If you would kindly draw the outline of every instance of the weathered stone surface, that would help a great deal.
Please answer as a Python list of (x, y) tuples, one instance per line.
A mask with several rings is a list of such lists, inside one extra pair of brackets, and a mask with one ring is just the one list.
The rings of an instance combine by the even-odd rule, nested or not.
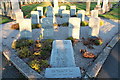
[(43, 16), (43, 7), (39, 7), (41, 6), (37, 7), (37, 11), (39, 12), (39, 16)]
[(46, 68), (45, 75), (46, 78), (74, 78), (81, 77), (81, 73), (79, 67), (65, 67), (67, 68), (63, 67), (65, 68)]
[(97, 18), (94, 17), (90, 17), (89, 21), (89, 25), (91, 29), (89, 32), (90, 37), (91, 36), (95, 36), (98, 37), (99, 35), (100, 23), (100, 18), (95, 17)]
[(70, 16), (75, 16), (76, 14), (76, 6), (70, 6)]
[(40, 23), (39, 18), (39, 12), (37, 11), (31, 11), (31, 16), (32, 24), (39, 24)]
[(31, 23), (31, 19), (24, 19), (20, 22), (22, 23), (19, 23), (20, 29), (20, 38), (32, 38), (32, 30)]
[(75, 63), (74, 57), (74, 53), (71, 41), (69, 40), (56, 40), (54, 41), (53, 42), (53, 46), (52, 44), (53, 47), (50, 61), (50, 65), (53, 67), (75, 67), (76, 66)]
[(69, 20), (69, 24), (68, 28), (69, 26), (69, 31), (68, 36), (71, 37), (78, 39), (79, 39), (80, 35), (80, 27), (81, 19), (79, 18), (77, 18), (73, 17), (75, 18), (70, 18)]

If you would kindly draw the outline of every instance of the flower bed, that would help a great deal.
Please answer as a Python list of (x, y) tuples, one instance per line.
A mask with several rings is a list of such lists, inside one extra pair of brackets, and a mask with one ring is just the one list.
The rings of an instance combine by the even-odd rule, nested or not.
[(20, 39), (18, 40), (13, 42), (11, 47), (17, 51), (17, 55), (22, 59), (25, 60), (26, 63), (32, 68), (38, 72), (44, 71), (46, 69), (44, 68), (50, 67), (49, 63), (48, 62), (51, 52), (52, 48), (52, 44), (53, 40), (49, 39), (41, 41), (39, 40), (34, 41), (32, 40), (24, 39)]

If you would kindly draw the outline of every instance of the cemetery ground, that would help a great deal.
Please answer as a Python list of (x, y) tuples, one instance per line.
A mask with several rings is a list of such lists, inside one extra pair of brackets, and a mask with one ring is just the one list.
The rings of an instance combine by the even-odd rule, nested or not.
[[(80, 29), (77, 28), (80, 36), (79, 35), (80, 39), (75, 39), (71, 37), (68, 37), (69, 30), (70, 30), (68, 26), (73, 25), (78, 23), (76, 23), (72, 24), (72, 19), (68, 21), (65, 18), (61, 20), (61, 17), (56, 17), (56, 22), (59, 24), (52, 24), (58, 27), (54, 29), (55, 30), (51, 29), (46, 30), (46, 35), (54, 35), (51, 37), (47, 37), (44, 39), (41, 35), (42, 33), (40, 32), (44, 29), (40, 28), (44, 26), (41, 26), (46, 24), (38, 25), (37, 24), (37, 28), (32, 28), (32, 32), (31, 34), (28, 30), (28, 35), (32, 34), (32, 39), (19, 39), (20, 36), (19, 31), (20, 26), (14, 21), (8, 23), (2, 24), (0, 24), (0, 26), (2, 26), (1, 30), (0, 30), (2, 34), (0, 34), (2, 37), (2, 48), (4, 56), (14, 64), (17, 69), (21, 71), (23, 74), (29, 78), (44, 78), (46, 77), (45, 73), (46, 69), (54, 67), (50, 65), (50, 59), (51, 55), (54, 59), (53, 54), (55, 50), (57, 54), (63, 51), (71, 51), (69, 55), (64, 55), (60, 54), (57, 58), (55, 57), (54, 63), (59, 64), (56, 66), (69, 66), (66, 64), (65, 64), (67, 60), (69, 60), (68, 62), (71, 60), (72, 65), (69, 65), (71, 66), (77, 69), (80, 68), (81, 74), (82, 79), (84, 76), (87, 77), (96, 77), (100, 68), (101, 68), (110, 51), (116, 43), (118, 40), (118, 27), (119, 23), (117, 22), (120, 20), (112, 20), (118, 18), (115, 16), (112, 17), (112, 19), (100, 18), (101, 19), (100, 24), (101, 22), (100, 29), (99, 38), (93, 37), (88, 38), (88, 33), (89, 29), (88, 22), (90, 18), (90, 16), (86, 16), (85, 18), (87, 25), (82, 26), (84, 25), (81, 24)], [(30, 9), (30, 5), (24, 6), (23, 5), (24, 9), (22, 9), (25, 15), (25, 18), (30, 16), (30, 14), (29, 14), (32, 10), (36, 10), (37, 5), (39, 4), (31, 4), (32, 7)], [(116, 13), (117, 11), (113, 9), (113, 12), (109, 12), (108, 15), (113, 13), (114, 12)], [(26, 36), (27, 32), (25, 33), (21, 31), (20, 34), (24, 33), (23, 36)], [(42, 3), (41, 5), (47, 6), (53, 4), (47, 4), (47, 5)], [(67, 3), (68, 9), (67, 7), (68, 10), (70, 5), (75, 4), (71, 2), (69, 6)], [(66, 41), (70, 42), (69, 46), (67, 45)], [(26, 23), (23, 23), (22, 26), (25, 26)], [(57, 60), (61, 64), (56, 63)], [(45, 8), (44, 13), (46, 13), (46, 9)], [(29, 25), (26, 26), (28, 26), (32, 24), (28, 22)], [(68, 22), (66, 23), (60, 24), (63, 22)], [(74, 51), (73, 53), (72, 51), (72, 46)], [(26, 22), (30, 20), (29, 19), (27, 20), (26, 18)], [(63, 48), (64, 47), (68, 47), (66, 48), (64, 50)], [(69, 47), (70, 49), (68, 50), (66, 49)], [(62, 41), (63, 39), (63, 43), (58, 40)], [(62, 46), (58, 45), (61, 43)], [(30, 29), (31, 27), (26, 28), (28, 29), (29, 28)], [(59, 48), (56, 50), (56, 47)], [(44, 20), (43, 18), (43, 22), (45, 22)], [(48, 18), (43, 17), (46, 19)], [(34, 27), (34, 25), (31, 26)], [(60, 47), (61, 51), (59, 49)], [(72, 75), (76, 76), (73, 74), (72, 74)], [(77, 8), (78, 9), (79, 5)], [(28, 11), (26, 10), (29, 9)], [(75, 61), (75, 66), (74, 64)]]

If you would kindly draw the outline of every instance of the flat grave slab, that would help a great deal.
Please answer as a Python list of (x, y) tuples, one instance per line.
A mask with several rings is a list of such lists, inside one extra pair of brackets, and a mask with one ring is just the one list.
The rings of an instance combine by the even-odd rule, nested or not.
[(53, 42), (53, 47), (50, 61), (50, 65), (53, 67), (76, 67), (74, 57), (74, 53), (72, 45), (71, 40), (56, 40), (54, 41)]
[(69, 67), (65, 68), (46, 68), (45, 75), (46, 78), (74, 78), (81, 77), (81, 75), (79, 67)]

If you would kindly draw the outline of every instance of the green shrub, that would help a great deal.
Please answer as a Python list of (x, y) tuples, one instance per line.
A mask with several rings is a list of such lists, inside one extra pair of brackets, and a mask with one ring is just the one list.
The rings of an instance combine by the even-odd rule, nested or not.
[(11, 29), (19, 30), (19, 23), (15, 23), (17, 24), (13, 24), (11, 27)]
[(88, 26), (88, 22), (86, 21), (82, 21), (81, 24), (81, 26)]
[(43, 70), (45, 68), (49, 67), (48, 61), (46, 60), (32, 60), (29, 64), (31, 68), (32, 68), (39, 72)]
[(100, 26), (103, 26), (104, 25), (104, 21), (102, 20), (100, 20)]
[(43, 26), (40, 24), (32, 24), (32, 29), (41, 28)]
[(33, 40), (21, 39), (18, 40), (13, 42), (11, 47), (14, 49), (24, 47), (32, 45), (34, 42)]
[(31, 56), (31, 52), (28, 47), (23, 47), (18, 51), (18, 55), (22, 58), (26, 58)]
[(68, 22), (66, 23), (61, 24), (61, 26), (68, 26), (70, 24)]
[(74, 38), (73, 37), (69, 37), (65, 40), (71, 40), (73, 44), (74, 41)]
[(94, 41), (95, 45), (102, 45), (103, 44), (103, 40), (99, 39)]

